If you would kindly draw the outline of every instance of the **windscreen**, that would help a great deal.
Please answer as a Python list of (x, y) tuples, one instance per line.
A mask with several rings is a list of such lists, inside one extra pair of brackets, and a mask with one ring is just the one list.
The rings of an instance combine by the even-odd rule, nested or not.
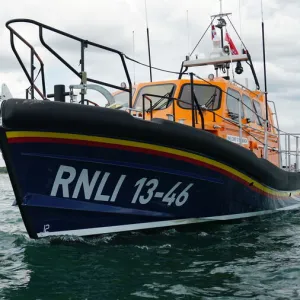
[[(129, 99), (130, 95), (129, 92), (124, 92), (126, 91), (119, 93), (115, 95), (114, 96), (115, 101), (117, 104), (121, 104), (122, 106), (127, 107), (129, 106)], [(134, 95), (135, 89), (134, 87), (132, 90), (132, 95)]]
[[(207, 108), (213, 110), (219, 108), (221, 91), (218, 87), (210, 85), (200, 85), (194, 84), (194, 95), (200, 106), (205, 104)], [(179, 101), (178, 104), (179, 106), (186, 109), (191, 109), (191, 84), (187, 84), (183, 86), (180, 96), (180, 100), (183, 102)]]
[[(173, 97), (173, 94), (175, 89), (175, 85), (173, 84), (162, 84), (160, 85), (156, 85), (146, 86), (141, 89), (138, 94), (137, 99), (134, 106), (137, 110), (138, 109), (142, 110), (143, 100), (143, 95), (149, 94), (158, 95), (159, 97), (150, 96), (146, 96), (152, 100), (152, 106), (154, 106), (154, 109), (163, 109), (167, 107), (171, 102), (171, 100), (167, 97)], [(145, 109), (149, 109), (150, 107), (150, 100), (149, 102), (146, 98), (145, 101)], [(162, 98), (162, 97), (166, 97), (166, 98)]]

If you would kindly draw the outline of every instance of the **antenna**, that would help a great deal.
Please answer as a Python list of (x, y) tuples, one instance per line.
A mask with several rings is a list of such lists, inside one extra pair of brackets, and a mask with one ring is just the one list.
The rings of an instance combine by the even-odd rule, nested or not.
[(239, 0), (239, 20), (240, 30), (241, 44), (241, 50), (243, 49), (242, 45), (243, 47), (242, 40), (242, 27), (241, 12), (241, 0)]
[(224, 16), (228, 14), (223, 14), (222, 1), (223, 0), (219, 0), (220, 2), (220, 11), (219, 15), (215, 15), (219, 17), (218, 21), (219, 21), (217, 25), (215, 26), (218, 27), (220, 29), (221, 33), (221, 46), (223, 49), (224, 45), (224, 40), (223, 31), (223, 27), (226, 26), (226, 22), (223, 17)]
[[(267, 130), (269, 126), (268, 117), (268, 106), (267, 93), (268, 95), (267, 89), (267, 85), (266, 70), (266, 66), (265, 47), (265, 40), (264, 29), (264, 25), (263, 6), (263, 0), (261, 0), (261, 10), (262, 28), (262, 37), (263, 55), (264, 74), (264, 78), (265, 96), (265, 104), (266, 122), (266, 128)], [(264, 158), (267, 159), (268, 155), (268, 147), (264, 147)], [(265, 134), (266, 136), (266, 133)]]
[[(135, 61), (135, 42), (134, 35), (134, 31), (132, 32), (133, 34), (133, 57)], [(135, 83), (135, 63), (133, 60), (133, 69), (134, 81), (134, 85)]]
[(263, 7), (263, 0), (261, 0), (261, 9), (262, 27), (262, 40), (263, 52), (263, 56), (264, 74), (264, 79), (265, 97), (265, 103), (266, 101), (265, 107), (266, 111), (266, 115), (267, 127), (268, 125), (268, 113), (267, 96), (267, 86), (266, 69), (266, 64), (265, 47), (265, 42), (264, 25)]
[(149, 33), (148, 23), (147, 10), (147, 5), (146, 1), (148, 0), (145, 0), (145, 10), (146, 18), (147, 34), (148, 50), (149, 61), (150, 79), (151, 83), (152, 81), (152, 75), (151, 60), (150, 46)]
[(189, 49), (190, 43), (189, 28), (189, 23), (188, 14), (188, 10), (186, 11), (187, 13), (187, 40), (188, 38), (187, 45), (187, 52), (188, 56), (190, 56)]

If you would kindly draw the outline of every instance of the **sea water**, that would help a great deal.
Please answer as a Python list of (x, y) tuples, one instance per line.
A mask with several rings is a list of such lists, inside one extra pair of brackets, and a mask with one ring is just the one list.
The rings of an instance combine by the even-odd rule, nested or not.
[(0, 177), (0, 299), (66, 299), (116, 299), (226, 299), (300, 299), (300, 211), (283, 212), (231, 224), (205, 224), (197, 232), (177, 232), (173, 230), (167, 230), (161, 233), (149, 234), (134, 233), (105, 235), (99, 238), (69, 238), (34, 240), (28, 239), (18, 208), (12, 205), (14, 196), (8, 176), (3, 173)]

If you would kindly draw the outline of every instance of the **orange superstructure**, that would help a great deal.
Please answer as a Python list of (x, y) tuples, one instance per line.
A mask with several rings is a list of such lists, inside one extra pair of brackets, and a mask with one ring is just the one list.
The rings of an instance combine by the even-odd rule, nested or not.
[[(237, 49), (228, 35), (225, 18), (229, 14), (220, 14), (212, 16), (218, 20), (218, 24), (212, 26), (212, 51), (202, 59), (190, 53), (182, 63), (180, 73), (169, 71), (168, 72), (179, 74), (178, 79), (135, 84), (132, 100), (127, 94), (127, 104), (119, 106), (114, 104), (112, 108), (119, 108), (127, 110), (134, 116), (149, 120), (153, 118), (159, 118), (181, 123), (201, 130), (205, 130), (217, 136), (239, 145), (254, 153), (257, 157), (266, 159), (277, 166), (282, 167), (282, 163), (280, 155), (280, 144), (278, 122), (274, 125), (273, 113), (270, 108), (266, 93), (261, 90), (250, 54), (244, 43), (242, 49)], [(256, 86), (254, 90), (237, 82), (234, 75), (239, 76), (244, 72), (243, 63), (249, 66)], [(210, 66), (214, 69), (215, 74), (210, 74), (205, 78), (200, 77), (195, 73), (190, 71), (190, 68), (195, 68)], [(121, 97), (121, 103), (126, 92), (115, 93), (116, 103)], [(220, 29), (221, 37), (217, 35), (216, 28)], [(226, 30), (226, 38), (224, 41), (224, 30)], [(275, 114), (276, 109), (274, 104)]]
[[(192, 110), (191, 80), (187, 79), (182, 79), (140, 83), (134, 86), (133, 101), (133, 107), (130, 111), (131, 115), (149, 120), (153, 118), (158, 118), (167, 119), (193, 127), (193, 117), (194, 119), (194, 128), (203, 129), (248, 149), (254, 153), (259, 157), (264, 157), (264, 149), (265, 139), (267, 139), (268, 149), (268, 160), (277, 166), (279, 165), (278, 142), (278, 134), (274, 126), (273, 114), (270, 107), (268, 107), (269, 113), (268, 112), (269, 127), (266, 136), (265, 123), (265, 98), (263, 92), (256, 90), (253, 91), (235, 82), (219, 77), (210, 80), (206, 79), (201, 80), (197, 78), (193, 80), (195, 102)], [(118, 102), (118, 97), (128, 99), (128, 92), (120, 92), (113, 94), (116, 98), (116, 103), (123, 104)], [(239, 118), (239, 108), (242, 112)], [(203, 116), (203, 125), (201, 115)]]

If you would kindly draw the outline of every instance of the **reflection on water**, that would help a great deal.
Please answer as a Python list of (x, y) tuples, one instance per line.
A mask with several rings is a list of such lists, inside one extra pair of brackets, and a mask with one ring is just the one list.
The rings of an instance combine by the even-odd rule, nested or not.
[(233, 224), (221, 225), (204, 225), (198, 232), (181, 233), (171, 230), (156, 234), (116, 234), (94, 239), (70, 238), (34, 241), (28, 238), (21, 220), (17, 207), (12, 207), (13, 196), (7, 175), (1, 175), (0, 186), (1, 192), (0, 213), (0, 299), (213, 299), (284, 299), (300, 299), (300, 212), (286, 212)]

